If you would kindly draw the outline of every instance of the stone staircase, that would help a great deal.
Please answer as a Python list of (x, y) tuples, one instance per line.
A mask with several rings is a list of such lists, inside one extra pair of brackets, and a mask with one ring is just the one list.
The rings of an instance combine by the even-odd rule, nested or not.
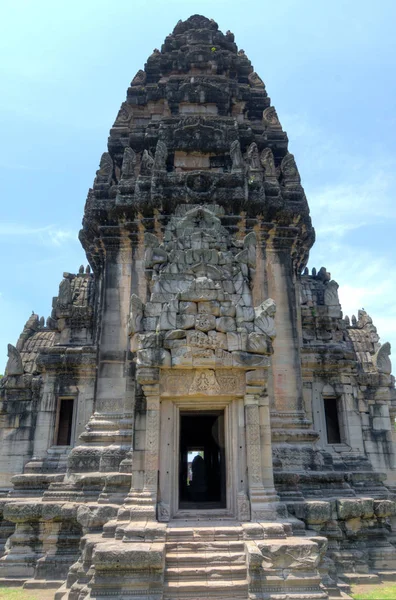
[(185, 599), (218, 598), (222, 600), (245, 600), (248, 596), (248, 577), (245, 546), (244, 542), (239, 539), (238, 530), (243, 528), (211, 527), (201, 527), (197, 529), (189, 527), (170, 527), (167, 532), (165, 565), (164, 600), (170, 600), (176, 598)]

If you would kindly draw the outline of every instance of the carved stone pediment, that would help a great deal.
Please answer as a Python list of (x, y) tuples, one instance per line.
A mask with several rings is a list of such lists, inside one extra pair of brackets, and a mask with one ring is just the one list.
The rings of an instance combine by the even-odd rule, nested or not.
[(168, 370), (164, 369), (161, 373), (160, 382), (160, 393), (164, 396), (209, 396), (232, 395), (244, 396), (245, 391), (245, 373), (242, 371), (227, 369), (198, 369), (184, 370), (186, 369)]

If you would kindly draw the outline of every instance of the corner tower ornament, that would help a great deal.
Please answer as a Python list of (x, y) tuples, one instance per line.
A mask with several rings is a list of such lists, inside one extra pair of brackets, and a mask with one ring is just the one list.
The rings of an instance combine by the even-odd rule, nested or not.
[(115, 122), (86, 202), (80, 239), (92, 269), (80, 267), (77, 274), (65, 273), (48, 319), (30, 316), (15, 347), (10, 345), (6, 376), (1, 379), (1, 526), (5, 543), (0, 562), (0, 578), (34, 586), (51, 585), (58, 600), (211, 598), (323, 600), (337, 596), (354, 574), (370, 572), (370, 578), (392, 576), (396, 563), (391, 527), (395, 513), (395, 393), (388, 343), (381, 345), (373, 321), (363, 309), (351, 321), (341, 313), (337, 285), (325, 268), (309, 271), (305, 268), (315, 235), (296, 163), (264, 84), (230, 31), (223, 35), (214, 21), (197, 14), (178, 24), (133, 79)]

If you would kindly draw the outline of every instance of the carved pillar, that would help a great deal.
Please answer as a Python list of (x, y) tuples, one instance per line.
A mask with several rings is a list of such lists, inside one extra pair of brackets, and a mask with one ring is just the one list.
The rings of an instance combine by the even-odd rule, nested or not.
[(263, 486), (267, 495), (274, 495), (274, 500), (278, 500), (274, 487), (273, 465), (272, 448), (270, 415), (269, 396), (261, 396), (259, 403), (259, 411), (260, 431), (261, 435), (260, 439), (261, 445), (261, 456), (262, 478)]
[(160, 419), (160, 407), (159, 384), (142, 386), (147, 400), (146, 423), (145, 463), (144, 491), (152, 493), (153, 500), (156, 504), (158, 480), (159, 456)]
[[(262, 447), (261, 442), (259, 397), (251, 394), (246, 394), (244, 399), (245, 409), (246, 435), (247, 460), (248, 474), (249, 494), (251, 506), (251, 520), (260, 520), (276, 517), (276, 506), (275, 502), (278, 498), (274, 493), (273, 478), (270, 482), (268, 451), (272, 462), (272, 454), (270, 450), (271, 446)], [(265, 475), (265, 480), (269, 485), (270, 490), (265, 489), (263, 483), (263, 472)], [(267, 411), (269, 411), (267, 402)], [(265, 410), (263, 416), (265, 419)]]
[(271, 360), (272, 370), (273, 391), (276, 411), (279, 419), (274, 419), (273, 426), (278, 427), (285, 426), (288, 420), (288, 427), (296, 427), (307, 426), (303, 409), (301, 365), (299, 350), (300, 342), (299, 338), (296, 299), (294, 290), (295, 286), (293, 277), (293, 266), (289, 248), (274, 248), (270, 250), (267, 246), (266, 255), (267, 292), (276, 302), (276, 314), (275, 321), (277, 334), (274, 344), (274, 353)]

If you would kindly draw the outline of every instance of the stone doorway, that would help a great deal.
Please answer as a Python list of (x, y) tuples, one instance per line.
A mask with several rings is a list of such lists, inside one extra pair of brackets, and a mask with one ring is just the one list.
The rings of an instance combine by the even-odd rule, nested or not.
[(183, 510), (206, 510), (226, 508), (226, 470), (225, 449), (224, 410), (180, 412), (179, 441), (179, 508)]

